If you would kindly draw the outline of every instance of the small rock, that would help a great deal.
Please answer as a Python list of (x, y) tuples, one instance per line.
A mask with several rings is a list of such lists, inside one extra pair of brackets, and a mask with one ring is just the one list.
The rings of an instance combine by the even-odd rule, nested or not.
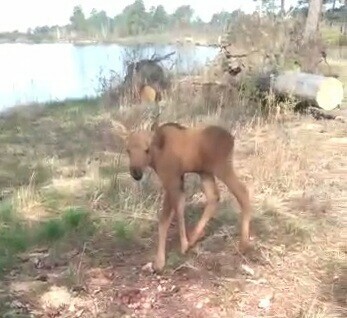
[[(76, 286), (72, 286), (71, 291), (74, 293), (87, 292), (85, 287), (81, 285), (74, 285)], [(101, 291), (100, 287), (99, 290), (97, 292)], [(94, 292), (95, 294), (95, 291)]]
[(261, 278), (257, 280), (250, 279), (246, 279), (246, 281), (257, 285), (263, 284), (267, 284), (267, 280), (265, 278)]
[(148, 286), (138, 289), (142, 292), (150, 289), (149, 288)]
[(258, 307), (262, 309), (267, 309), (269, 308), (271, 304), (271, 300), (273, 296), (272, 295), (268, 295), (270, 296), (267, 296), (261, 299), (258, 304)]
[(13, 300), (10, 305), (11, 308), (22, 309), (26, 307), (26, 306), (19, 301), (17, 300)]
[(157, 290), (158, 292), (162, 292), (163, 291), (163, 287), (160, 285), (158, 285)]
[(175, 293), (179, 291), (179, 287), (178, 287), (174, 285), (173, 285), (170, 290), (170, 292), (171, 292)]
[(137, 309), (139, 309), (141, 307), (141, 303), (140, 302), (136, 302), (134, 303), (128, 304), (128, 308)]
[(202, 309), (202, 308), (204, 304), (202, 302), (198, 302), (200, 303), (197, 303), (195, 307), (198, 309)]
[(14, 269), (10, 271), (10, 276), (14, 277), (15, 276), (18, 274), (18, 270), (16, 269)]
[(255, 273), (254, 270), (247, 265), (246, 264), (242, 264), (241, 267), (245, 273), (249, 275), (254, 276)]
[(49, 279), (48, 278), (47, 274), (41, 274), (37, 276), (36, 275), (35, 280), (36, 280), (40, 281), (45, 282)]
[(142, 271), (152, 273), (154, 273), (153, 263), (151, 262), (150, 262), (146, 264), (142, 267)]
[(152, 306), (150, 302), (146, 302), (141, 306), (145, 309), (150, 309)]
[(45, 266), (44, 261), (39, 258), (35, 258), (32, 260), (36, 269), (43, 269)]
[(75, 312), (76, 311), (75, 304), (73, 303), (71, 303), (68, 309), (70, 312)]

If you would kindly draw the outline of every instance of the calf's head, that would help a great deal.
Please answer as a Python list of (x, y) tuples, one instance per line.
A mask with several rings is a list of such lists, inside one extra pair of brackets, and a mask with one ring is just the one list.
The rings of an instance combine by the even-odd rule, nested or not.
[(118, 122), (113, 122), (113, 126), (116, 130), (118, 135), (122, 138), (125, 144), (126, 151), (128, 155), (129, 161), (129, 170), (132, 177), (137, 181), (141, 180), (143, 176), (144, 171), (151, 163), (151, 145), (154, 132), (157, 128), (159, 124), (155, 123), (152, 125), (150, 130), (143, 130), (131, 132), (125, 126)]
[(137, 181), (141, 180), (144, 172), (145, 168), (149, 166), (151, 161), (150, 148), (151, 140), (151, 136), (150, 132), (142, 131), (138, 131), (140, 132), (135, 132), (130, 134), (127, 138), (126, 143), (126, 149), (129, 159), (129, 168), (131, 176)]

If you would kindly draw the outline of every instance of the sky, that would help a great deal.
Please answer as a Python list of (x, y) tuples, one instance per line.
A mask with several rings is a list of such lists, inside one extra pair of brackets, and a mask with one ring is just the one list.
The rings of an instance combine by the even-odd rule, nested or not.
[[(134, 2), (134, 0), (2, 0), (0, 3), (0, 32), (17, 30), (20, 31), (26, 31), (29, 27), (33, 28), (44, 25), (61, 25), (69, 23), (69, 19), (72, 13), (74, 5), (81, 5), (85, 13), (89, 14), (93, 8), (100, 10), (105, 10), (111, 18), (118, 14), (128, 5)], [(179, 6), (189, 4), (194, 9), (196, 14), (202, 18), (206, 22), (210, 20), (212, 15), (223, 10), (230, 12), (237, 9), (240, 9), (248, 13), (253, 12), (256, 6), (256, 2), (249, 0), (215, 0), (211, 1), (203, 0), (143, 0), (147, 9), (160, 4), (164, 6), (167, 12), (171, 13)], [(286, 0), (287, 6), (297, 2), (296, 0)]]

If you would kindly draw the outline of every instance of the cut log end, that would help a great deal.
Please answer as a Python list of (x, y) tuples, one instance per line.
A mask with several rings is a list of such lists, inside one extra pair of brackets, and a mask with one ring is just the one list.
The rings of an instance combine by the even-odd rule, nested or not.
[(319, 107), (325, 110), (329, 111), (334, 109), (340, 105), (343, 99), (343, 88), (342, 83), (338, 80), (334, 78), (326, 78), (321, 84), (317, 92), (316, 97), (315, 99)]

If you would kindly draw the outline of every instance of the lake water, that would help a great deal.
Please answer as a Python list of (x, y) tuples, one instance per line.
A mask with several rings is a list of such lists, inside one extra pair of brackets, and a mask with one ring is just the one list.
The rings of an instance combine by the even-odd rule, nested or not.
[(69, 98), (81, 98), (98, 96), (100, 84), (100, 76), (109, 77), (112, 71), (124, 76), (124, 61), (127, 56), (134, 54), (139, 58), (150, 58), (154, 52), (160, 56), (174, 51), (177, 52), (162, 64), (168, 67), (172, 66), (179, 72), (189, 72), (203, 65), (217, 55), (219, 49), (211, 47), (191, 46), (187, 47), (169, 46), (142, 46), (138, 48), (121, 46), (116, 44), (108, 45), (99, 45), (77, 46), (70, 44), (0, 44), (0, 111), (12, 105), (63, 100)]

